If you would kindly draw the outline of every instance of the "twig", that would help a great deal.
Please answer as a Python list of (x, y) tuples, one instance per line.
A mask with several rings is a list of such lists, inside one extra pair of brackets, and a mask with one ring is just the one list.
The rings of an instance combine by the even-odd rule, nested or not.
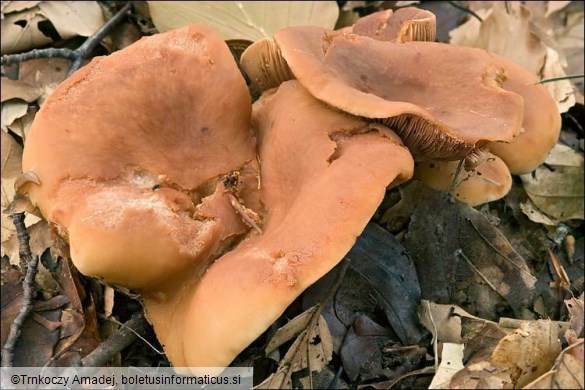
[(147, 322), (143, 314), (141, 313), (135, 315), (124, 324), (120, 324), (121, 327), (90, 353), (82, 359), (81, 364), (84, 367), (99, 367), (103, 366), (111, 360), (116, 354), (136, 341), (140, 334), (145, 332), (147, 328)]
[(19, 242), (19, 253), (22, 266), (22, 271), (25, 275), (23, 286), (24, 303), (19, 313), (11, 325), (9, 334), (6, 342), (2, 350), (2, 365), (6, 367), (13, 367), (14, 351), (16, 344), (22, 333), (23, 326), (33, 307), (33, 298), (35, 291), (34, 281), (37, 272), (39, 257), (32, 257), (29, 241), (30, 238), (27, 232), (24, 222), (24, 213), (17, 213), (12, 216)]
[(534, 84), (543, 84), (551, 82), (574, 79), (583, 78), (585, 77), (585, 74), (574, 74), (576, 75), (571, 75), (559, 77), (544, 79), (540, 80)]
[(471, 15), (481, 22), (483, 22), (483, 19), (476, 13), (470, 9), (461, 5), (454, 1), (448, 1), (447, 3), (456, 8), (462, 11)]
[(107, 22), (95, 33), (91, 36), (78, 48), (74, 50), (63, 48), (58, 49), (54, 48), (40, 49), (35, 49), (25, 53), (17, 54), (5, 55), (1, 57), (1, 64), (6, 65), (42, 58), (51, 58), (58, 57), (71, 60), (72, 64), (68, 72), (68, 76), (80, 68), (83, 62), (101, 41), (111, 30), (115, 26), (121, 21), (132, 5), (132, 2), (128, 2)]

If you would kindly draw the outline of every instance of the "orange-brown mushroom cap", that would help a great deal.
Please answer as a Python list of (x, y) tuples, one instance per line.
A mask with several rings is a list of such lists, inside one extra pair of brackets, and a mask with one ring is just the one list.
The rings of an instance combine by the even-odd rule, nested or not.
[(58, 87), (39, 111), (27, 138), (23, 159), (23, 169), (34, 173), (40, 179), (41, 185), (28, 184), (28, 194), (44, 215), (70, 242), (72, 260), (83, 273), (131, 288), (149, 288), (198, 263), (204, 268), (209, 258), (229, 236), (241, 234), (247, 230), (226, 199), (215, 207), (208, 207), (214, 193), (221, 194), (220, 176), (244, 166), (255, 159), (255, 142), (250, 130), (251, 103), (247, 87), (227, 46), (215, 32), (203, 25), (193, 25), (182, 29), (145, 38), (119, 52), (93, 60)]
[(420, 9), (413, 7), (405, 7), (395, 11), (389, 10), (379, 11), (361, 18), (355, 23), (351, 31), (356, 34), (368, 36), (377, 40), (397, 42), (401, 43), (411, 41), (427, 41), (431, 42), (435, 41), (436, 35), (436, 18), (434, 14), (429, 11)]
[(521, 95), (524, 101), (524, 111), (522, 129), (510, 143), (490, 142), (489, 147), (490, 151), (504, 160), (513, 174), (522, 174), (530, 172), (537, 168), (546, 158), (549, 152), (557, 143), (561, 128), (561, 118), (556, 103), (544, 85), (537, 83), (539, 78), (523, 68), (500, 57), (508, 77), (503, 84), (503, 88)]
[(504, 90), (501, 86), (506, 77), (506, 72), (497, 58), (482, 50), (429, 42), (416, 42), (396, 43), (380, 41), (359, 35), (338, 33), (317, 27), (304, 26), (288, 28), (275, 34), (275, 41), (294, 75), (314, 96), (332, 106), (352, 114), (368, 118), (384, 119), (384, 123), (395, 130), (417, 159), (458, 159), (474, 148), (490, 141), (510, 141), (520, 128), (523, 108), (522, 98), (518, 94)]
[[(485, 153), (485, 160), (472, 170), (468, 171), (462, 170), (456, 180), (457, 185), (452, 194), (459, 200), (468, 204), (472, 207), (500, 199), (508, 193), (512, 185), (512, 178), (509, 170), (504, 161), (498, 157), (489, 153)], [(459, 165), (457, 161), (428, 161), (418, 163), (415, 169), (414, 177), (430, 187), (440, 190), (447, 191), (451, 186), (454, 180)]]
[[(397, 184), (412, 177), (413, 158), (394, 133), (381, 125), (370, 125), (360, 119), (332, 110), (314, 98), (296, 81), (282, 83), (279, 89), (267, 92), (254, 105), (253, 126), (258, 136), (258, 147), (261, 164), (261, 189), (265, 212), (263, 234), (251, 238), (213, 263), (199, 284), (169, 298), (162, 305), (154, 299), (146, 299), (148, 311), (168, 313), (167, 319), (157, 327), (167, 329), (160, 334), (173, 361), (182, 366), (223, 367), (268, 327), (302, 291), (336, 265), (350, 249), (383, 198), (387, 186), (392, 183)], [(165, 311), (169, 306), (180, 308), (173, 312)]]

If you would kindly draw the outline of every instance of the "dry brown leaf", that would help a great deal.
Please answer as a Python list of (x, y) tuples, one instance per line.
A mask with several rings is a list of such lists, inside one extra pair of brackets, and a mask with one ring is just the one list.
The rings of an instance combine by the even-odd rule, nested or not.
[(1, 127), (4, 132), (6, 132), (8, 127), (13, 124), (16, 119), (23, 117), (27, 113), (28, 107), (28, 103), (17, 99), (13, 99), (2, 103), (1, 112)]
[(37, 100), (41, 93), (37, 87), (21, 81), (9, 79), (9, 78), (2, 77), (1, 82), (1, 101), (2, 103), (8, 100), (13, 99), (19, 99), (29, 103)]
[(115, 289), (109, 286), (104, 286), (104, 314), (106, 318), (110, 317), (112, 314), (114, 306), (115, 298)]
[(548, 372), (522, 388), (527, 389), (583, 389), (585, 384), (583, 360), (580, 360), (573, 355), (571, 351), (581, 348), (580, 355), (582, 358), (584, 339), (579, 339), (579, 341), (563, 350), (558, 357), (552, 369)]
[(42, 106), (46, 99), (61, 82), (65, 80), (71, 63), (69, 60), (60, 58), (43, 58), (24, 62), (20, 64), (19, 79), (22, 81), (35, 86), (41, 90), (41, 95), (38, 104)]
[(3, 15), (15, 12), (17, 12), (32, 8), (42, 2), (40, 1), (3, 1), (1, 7), (1, 11)]
[[(525, 6), (518, 4), (510, 4), (510, 14), (506, 10), (506, 6), (501, 2), (493, 2), (492, 11), (485, 19), (477, 29), (478, 22), (471, 18), (469, 22), (473, 28), (463, 26), (451, 32), (451, 44), (477, 47), (501, 55), (537, 74), (543, 66), (546, 53), (546, 48), (530, 28), (531, 13)], [(477, 37), (473, 38), (473, 32), (477, 32)], [(460, 32), (465, 30), (465, 34)]]
[(26, 142), (26, 138), (29, 130), (33, 122), (35, 116), (39, 109), (34, 106), (29, 106), (25, 115), (13, 121), (12, 124), (8, 125), (8, 129), (14, 132), (14, 133), (22, 138), (24, 142)]
[[(47, 249), (52, 247), (53, 241), (48, 224), (45, 220), (41, 220), (37, 217), (27, 213), (25, 220), (25, 224), (27, 227), (27, 231), (30, 237), (31, 254), (34, 256), (40, 256)], [(19, 263), (19, 247), (18, 240), (15, 233), (15, 229), (13, 225), (8, 225), (5, 231), (3, 226), (3, 231), (11, 233), (7, 237), (3, 236), (2, 249), (2, 255), (7, 255), (10, 259), (10, 263), (15, 265)], [(11, 219), (6, 219), (11, 223), (12, 223)]]
[(419, 308), (419, 318), (421, 323), (433, 334), (434, 338), (439, 342), (461, 344), (463, 343), (461, 336), (461, 317), (467, 317), (481, 320), (455, 305), (437, 304), (423, 299)]
[(561, 351), (561, 344), (559, 338), (557, 326), (550, 321), (541, 320), (537, 321), (524, 322), (521, 327), (513, 331), (503, 338), (495, 349), (492, 355), (492, 362), (507, 366), (516, 387), (523, 387), (551, 369), (557, 357)]
[(565, 301), (565, 305), (566, 305), (569, 312), (569, 319), (570, 327), (575, 333), (576, 337), (583, 337), (584, 333), (584, 296), (583, 292), (579, 298), (574, 297)]
[(43, 15), (49, 19), (56, 29), (62, 39), (68, 39), (77, 36), (90, 36), (100, 28), (105, 22), (104, 16), (98, 3), (94, 1), (43, 1), (38, 6)]
[[(549, 82), (544, 84), (557, 104), (558, 111), (562, 113), (568, 111), (575, 103), (575, 89), (570, 80), (560, 80), (553, 82)], [(547, 48), (546, 57), (543, 68), (540, 74), (542, 79), (550, 79), (563, 77), (567, 75), (561, 64), (561, 59), (558, 52), (550, 48)]]
[(277, 330), (266, 346), (265, 351), (266, 355), (270, 355), (274, 350), (298, 335), (307, 327), (317, 307), (309, 309), (292, 319), (285, 325)]
[[(22, 148), (10, 135), (3, 131), (0, 131), (1, 141), (1, 176), (2, 180), (1, 185), (1, 224), (2, 242), (8, 239), (16, 231), (11, 219), (4, 211), (15, 196), (14, 184), (17, 178), (22, 172)], [(2, 250), (4, 253), (4, 246)]]
[(585, 191), (584, 176), (584, 164), (583, 155), (564, 145), (558, 143), (551, 151), (544, 164), (529, 174), (521, 175), (525, 190), (532, 201), (541, 211), (554, 219), (561, 221), (572, 219), (581, 219), (585, 218), (584, 195)]
[(38, 47), (52, 43), (52, 40), (41, 32), (38, 27), (38, 24), (47, 20), (37, 7), (33, 7), (19, 12), (6, 15), (1, 22), (2, 38), (0, 46), (2, 54), (8, 54), (20, 52), (33, 48)]
[[(304, 369), (308, 369), (309, 385), (312, 380), (311, 375), (312, 371), (319, 371), (326, 366), (332, 357), (333, 348), (332, 339), (325, 319), (320, 315), (316, 322), (314, 321), (317, 314), (317, 310), (312, 308), (313, 313), (310, 317), (310, 321), (307, 326), (298, 336), (284, 357), (280, 362), (276, 372), (255, 388), (264, 389), (284, 389), (293, 387), (292, 377), (293, 373), (300, 371)], [(305, 316), (305, 312), (298, 316)]]

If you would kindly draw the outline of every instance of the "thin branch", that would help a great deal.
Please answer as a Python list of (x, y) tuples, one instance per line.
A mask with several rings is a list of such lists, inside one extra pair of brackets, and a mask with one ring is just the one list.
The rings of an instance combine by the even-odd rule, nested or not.
[(546, 83), (559, 81), (573, 79), (584, 78), (585, 74), (577, 74), (575, 75), (571, 75), (559, 77), (544, 79), (540, 80), (534, 84), (544, 84)]
[(460, 5), (455, 1), (448, 1), (447, 3), (454, 7), (455, 8), (460, 10), (464, 12), (469, 14), (474, 17), (481, 22), (483, 22), (483, 19), (476, 13), (470, 9), (461, 5)]
[(98, 367), (105, 366), (116, 354), (132, 344), (140, 337), (141, 338), (140, 334), (144, 333), (147, 328), (147, 322), (143, 314), (141, 313), (135, 315), (125, 323), (115, 332), (90, 353), (82, 359), (81, 364), (84, 367)]
[(19, 313), (11, 325), (9, 334), (6, 342), (2, 350), (2, 365), (6, 367), (13, 367), (14, 351), (16, 344), (22, 333), (23, 326), (33, 307), (33, 298), (35, 291), (34, 281), (37, 272), (39, 257), (32, 257), (29, 241), (30, 238), (27, 232), (24, 222), (24, 213), (17, 213), (12, 216), (19, 242), (19, 252), (21, 264), (26, 265), (22, 270), (25, 275), (23, 286), (24, 303)]
[(36, 59), (45, 58), (62, 58), (71, 60), (75, 60), (74, 59), (76, 55), (74, 51), (69, 49), (63, 48), (49, 48), (45, 49), (34, 49), (28, 52), (20, 54), (11, 54), (5, 55), (1, 57), (1, 65), (8, 65), (27, 61)]
[(1, 65), (7, 65), (42, 58), (53, 58), (55, 57), (68, 59), (73, 61), (68, 73), (68, 76), (80, 68), (83, 62), (92, 52), (106, 35), (125, 17), (127, 12), (132, 7), (132, 2), (127, 2), (118, 12), (97, 31), (91, 36), (78, 48), (74, 50), (63, 48), (34, 49), (26, 53), (5, 55), (1, 57)]

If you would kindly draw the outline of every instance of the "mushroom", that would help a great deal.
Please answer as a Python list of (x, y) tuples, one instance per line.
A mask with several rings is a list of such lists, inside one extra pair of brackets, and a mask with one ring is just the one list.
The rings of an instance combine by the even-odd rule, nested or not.
[(411, 179), (414, 164), (411, 155), (391, 129), (332, 110), (311, 96), (296, 80), (284, 84), (258, 101), (254, 109), (254, 134), (250, 131), (252, 106), (246, 85), (227, 46), (214, 31), (198, 24), (143, 39), (109, 56), (95, 59), (57, 88), (39, 112), (27, 138), (23, 161), (24, 170), (39, 180), (26, 183), (23, 188), (59, 234), (69, 241), (71, 258), (82, 273), (137, 291), (142, 298), (148, 318), (174, 367), (223, 367), (271, 324), (302, 291), (336, 265), (349, 250), (384, 196), (386, 187)]
[(254, 140), (249, 131), (251, 104), (247, 88), (229, 51), (222, 40), (210, 29), (202, 25), (193, 26), (143, 39), (124, 50), (94, 60), (60, 85), (37, 114), (24, 150), (23, 169), (34, 173), (40, 179), (41, 185), (28, 184), (28, 195), (48, 220), (69, 240), (72, 259), (81, 272), (130, 288), (145, 289), (172, 279), (175, 275), (193, 267), (202, 272), (214, 253), (233, 236), (244, 234), (246, 227), (228, 202), (213, 201), (224, 191), (218, 178), (231, 171), (241, 170), (255, 160)]
[(521, 132), (509, 143), (491, 142), (488, 146), (491, 152), (504, 160), (512, 173), (517, 175), (531, 172), (544, 162), (550, 151), (556, 144), (560, 135), (561, 123), (561, 118), (557, 105), (545, 86), (538, 83), (538, 77), (520, 66), (509, 61), (502, 62), (508, 76), (503, 83), (503, 88), (521, 95), (524, 101), (524, 112)]
[(417, 160), (443, 159), (454, 160), (461, 158), (490, 141), (511, 141), (520, 128), (522, 117), (522, 99), (518, 94), (504, 90), (501, 86), (506, 77), (505, 69), (500, 65), (500, 60), (482, 50), (429, 42), (407, 42), (402, 44), (380, 41), (353, 34), (340, 34), (317, 27), (305, 26), (285, 29), (275, 34), (275, 41), (280, 51), (296, 78), (317, 98), (334, 107), (355, 115), (380, 121), (397, 132)]
[[(477, 166), (467, 171), (458, 169), (459, 165), (458, 161), (428, 161), (416, 163), (414, 178), (419, 180), (428, 186), (436, 189), (446, 191), (454, 187), (453, 194), (458, 200), (466, 203), (473, 207), (500, 199), (508, 193), (512, 185), (512, 179), (510, 171), (504, 161), (498, 157), (488, 153), (483, 161), (479, 162)], [(455, 179), (455, 174), (459, 171), (459, 175)]]
[(380, 11), (361, 18), (355, 23), (352, 29), (353, 33), (370, 37), (378, 40), (402, 43), (412, 41), (425, 41), (434, 42), (436, 37), (436, 19), (434, 14), (428, 11), (413, 7), (405, 7), (395, 11), (389, 10)]
[[(145, 297), (146, 306), (160, 322), (154, 325), (175, 365), (223, 367), (265, 330), (301, 292), (336, 265), (349, 250), (383, 198), (387, 186), (398, 184), (412, 177), (413, 159), (396, 135), (383, 125), (372, 124), (329, 108), (314, 98), (296, 81), (284, 82), (277, 90), (267, 92), (254, 104), (253, 123), (258, 139), (258, 152), (261, 163), (261, 194), (265, 210), (262, 234), (250, 238), (216, 260), (198, 283), (190, 283), (188, 288), (162, 290), (154, 297)], [(168, 307), (178, 308), (171, 314)]]

